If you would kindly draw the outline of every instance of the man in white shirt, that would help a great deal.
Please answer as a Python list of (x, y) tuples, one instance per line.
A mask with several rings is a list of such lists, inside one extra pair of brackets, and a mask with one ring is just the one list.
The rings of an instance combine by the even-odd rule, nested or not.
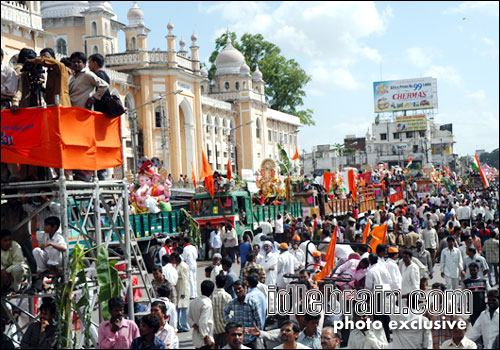
[(428, 319), (421, 315), (416, 315), (409, 311), (408, 315), (401, 314), (391, 315), (391, 322), (393, 321), (398, 322), (392, 331), (392, 336), (393, 340), (392, 347), (394, 349), (433, 349), (433, 342), (432, 333), (430, 327), (410, 327), (406, 328), (403, 324), (410, 324), (410, 322), (419, 322), (423, 325), (430, 322)]
[(441, 266), (442, 276), (446, 281), (446, 288), (454, 290), (459, 288), (459, 280), (462, 275), (463, 271), (463, 261), (461, 253), (459, 249), (454, 246), (455, 242), (455, 238), (450, 236), (447, 239), (447, 243), (448, 247), (441, 252)]
[(210, 297), (215, 287), (214, 283), (210, 280), (206, 280), (201, 283), (201, 290), (202, 296), (198, 297), (191, 301), (189, 308), (188, 317), (187, 316), (188, 323), (193, 330), (192, 337), (193, 346), (196, 348), (211, 347), (214, 343), (213, 333), (214, 329), (214, 324), (212, 302)]
[(167, 309), (165, 303), (161, 301), (154, 301), (151, 306), (151, 314), (156, 315), (161, 322), (161, 326), (159, 330), (156, 335), (159, 339), (165, 343), (167, 349), (179, 349), (179, 341), (175, 330), (166, 320), (166, 315)]
[(283, 290), (292, 279), (291, 278), (287, 278), (282, 275), (287, 274), (294, 274), (296, 268), (299, 264), (297, 260), (292, 256), (288, 250), (288, 244), (284, 242), (280, 246), (280, 254), (278, 258), (277, 269), (277, 287)]
[[(367, 326), (363, 331), (357, 328), (350, 331), (348, 340), (347, 349), (385, 349), (389, 348), (389, 346), (386, 335), (382, 329), (375, 329), (372, 327), (367, 330)], [(371, 316), (354, 314), (354, 323), (357, 323), (359, 321), (367, 322), (370, 317)]]
[(389, 247), (388, 254), (388, 258), (386, 262), (387, 267), (388, 271), (391, 276), (391, 282), (392, 280), (391, 288), (394, 290), (400, 290), (402, 286), (402, 278), (400, 270), (398, 265), (396, 261), (398, 257), (399, 250), (398, 247)]
[(182, 257), (184, 258), (184, 260), (189, 267), (190, 273), (189, 271), (190, 294), (190, 298), (192, 299), (197, 297), (197, 281), (196, 277), (197, 267), (197, 263), (196, 261), (198, 257), (198, 253), (197, 248), (190, 244), (190, 237), (184, 237), (184, 245)]
[(36, 232), (39, 247), (34, 248), (33, 253), (37, 266), (37, 273), (42, 274), (47, 272), (54, 274), (56, 269), (61, 266), (63, 257), (62, 253), (66, 251), (67, 245), (65, 240), (57, 231), (60, 226), (60, 218), (52, 216), (45, 219), (44, 224), (44, 231), (38, 231)]
[(461, 206), (457, 209), (457, 218), (461, 224), (463, 221), (464, 223), (465, 221), (468, 226), (470, 224), (471, 214), (471, 209), (466, 201), (463, 201)]
[(267, 235), (273, 232), (273, 228), (271, 224), (267, 221), (264, 221), (260, 226), (261, 230), (262, 228), (262, 233), (263, 235)]
[(299, 263), (299, 268), (304, 267), (305, 263), (305, 256), (303, 251), (299, 248), (300, 242), (300, 236), (296, 235), (295, 234), (292, 238), (292, 243), (290, 247), (289, 248), (290, 254), (292, 254)]
[(420, 275), (418, 266), (412, 262), (413, 252), (410, 250), (405, 250), (402, 254), (402, 259), (404, 263), (401, 268), (402, 284), (401, 293), (403, 299), (407, 299), (412, 291), (419, 290), (420, 288)]
[(365, 282), (365, 288), (373, 291), (376, 286), (381, 286), (385, 290), (389, 290), (391, 289), (390, 285), (392, 280), (389, 273), (386, 268), (385, 263), (379, 263), (380, 261), (379, 257), (375, 254), (371, 253), (368, 258), (370, 263), (370, 267), (366, 275)]
[(421, 238), (424, 242), (424, 248), (430, 252), (433, 263), (435, 262), (435, 258), (436, 250), (439, 244), (439, 240), (438, 235), (436, 231), (432, 226), (434, 225), (430, 219), (427, 223), (427, 224), (425, 229), (421, 231)]
[(211, 231), (210, 236), (210, 246), (212, 250), (212, 255), (219, 253), (220, 255), (221, 251), (222, 245), (221, 231), (216, 228), (215, 228)]
[(216, 276), (220, 274), (220, 273), (223, 269), (221, 263), (222, 259), (222, 255), (218, 253), (217, 253), (213, 255), (212, 260), (212, 264), (213, 268), (210, 275), (210, 280), (215, 283), (216, 281)]
[(472, 340), (465, 336), (466, 329), (461, 329), (460, 323), (467, 323), (461, 316), (457, 316), (452, 319), (456, 322), (454, 326), (451, 331), (452, 338), (443, 342), (440, 347), (440, 349), (477, 349), (477, 346)]
[[(162, 258), (162, 273), (166, 280), (173, 286), (177, 285), (178, 278), (178, 274), (176, 269), (172, 263), (171, 264), (170, 256), (165, 254)], [(172, 290), (174, 294), (171, 298), (174, 304), (176, 301), (176, 291), (175, 286)]]
[(283, 234), (284, 230), (283, 225), (283, 218), (279, 213), (275, 221), (275, 233), (278, 235)]
[(486, 349), (493, 349), (493, 343), (495, 339), (499, 334), (499, 295), (498, 288), (494, 290), (490, 290), (487, 295), (487, 300), (488, 308), (482, 312), (472, 328), (467, 334), (472, 341), (477, 341), (482, 336), (484, 347)]

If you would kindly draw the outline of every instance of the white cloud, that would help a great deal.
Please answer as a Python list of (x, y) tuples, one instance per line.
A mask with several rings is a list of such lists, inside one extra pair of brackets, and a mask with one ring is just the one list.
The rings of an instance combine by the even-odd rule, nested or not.
[(480, 50), (481, 54), (492, 58), (498, 58), (499, 54), (498, 40), (496, 43), (494, 40), (484, 37), (485, 38), (481, 38), (480, 42), (484, 44), (486, 48)]
[(441, 82), (446, 82), (460, 87), (464, 85), (463, 79), (454, 67), (450, 66), (435, 65), (431, 65), (427, 71), (422, 76), (429, 76), (438, 79), (438, 84)]
[(482, 89), (478, 89), (480, 90), (472, 91), (466, 91), (465, 97), (466, 97), (471, 100), (478, 106), (482, 106), (486, 101), (486, 92)]
[[(382, 58), (377, 49), (364, 42), (371, 37), (383, 34), (387, 27), (387, 23), (393, 16), (391, 7), (387, 6), (380, 12), (372, 2), (282, 2), (275, 6), (250, 2), (231, 2), (208, 5), (199, 4), (200, 11), (209, 14), (220, 13), (222, 19), (228, 23), (229, 30), (234, 31), (240, 36), (244, 33), (262, 34), (266, 40), (276, 44), (287, 58), (303, 59), (303, 67), (307, 73), (312, 75), (311, 87), (312, 91), (318, 91), (332, 85), (352, 90), (358, 89), (360, 85), (354, 77), (351, 68), (355, 63), (365, 60), (378, 63)], [(217, 37), (228, 28), (219, 28), (216, 32)]]
[(430, 66), (434, 55), (431, 49), (426, 49), (419, 47), (413, 47), (405, 50), (406, 55), (409, 62), (415, 66), (420, 68), (424, 68)]
[(459, 6), (447, 9), (444, 13), (447, 14), (460, 14), (465, 16), (472, 15), (475, 11), (482, 14), (491, 15), (499, 18), (499, 3), (496, 1), (465, 1), (467, 2), (462, 2)]

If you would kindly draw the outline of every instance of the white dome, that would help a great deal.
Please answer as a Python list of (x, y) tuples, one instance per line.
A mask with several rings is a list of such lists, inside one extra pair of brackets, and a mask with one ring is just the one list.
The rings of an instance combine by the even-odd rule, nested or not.
[(240, 76), (250, 77), (250, 67), (245, 63), (241, 66), (240, 71)]
[(138, 6), (137, 1), (134, 1), (133, 7), (128, 10), (127, 16), (129, 23), (128, 27), (139, 26), (144, 26), (144, 22), (143, 21), (144, 17), (144, 13), (143, 12)]
[(89, 10), (102, 10), (113, 13), (113, 10), (109, 1), (88, 1), (89, 3)]
[(258, 65), (257, 64), (256, 70), (253, 74), (252, 76), (252, 80), (258, 82), (262, 81), (262, 78), (263, 76), (259, 69)]
[(89, 8), (89, 1), (41, 1), (41, 10), (42, 18), (58, 18), (63, 17), (76, 16), (83, 17), (81, 13)]
[(201, 76), (206, 77), (204, 78), (208, 77), (208, 72), (206, 68), (204, 67), (202, 67), (200, 71)]
[(229, 38), (226, 45), (226, 46), (217, 56), (215, 62), (216, 67), (216, 71), (215, 75), (228, 74), (240, 74), (240, 69), (243, 64), (246, 64), (243, 54), (233, 47)]

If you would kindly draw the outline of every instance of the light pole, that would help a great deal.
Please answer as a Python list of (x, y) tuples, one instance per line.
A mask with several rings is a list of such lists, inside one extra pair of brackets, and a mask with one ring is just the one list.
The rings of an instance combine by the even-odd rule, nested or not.
[[(241, 127), (248, 125), (254, 122), (254, 120), (251, 120), (247, 122), (229, 130), (228, 141), (229, 145), (229, 152), (228, 156), (229, 164), (231, 167), (231, 163), (232, 145), (233, 147), (232, 138), (232, 134), (233, 132)], [(238, 171), (237, 164), (235, 164), (235, 168), (236, 174)]]
[(137, 146), (137, 117), (136, 112), (141, 108), (147, 105), (152, 105), (157, 102), (160, 102), (160, 109), (161, 124), (162, 140), (163, 162), (163, 167), (167, 166), (166, 165), (166, 153), (165, 149), (166, 143), (165, 126), (163, 112), (163, 106), (161, 102), (166, 96), (173, 94), (178, 94), (182, 92), (182, 89), (179, 89), (172, 92), (165, 94), (161, 94), (158, 98), (151, 100), (128, 112), (129, 118), (130, 123), (131, 121), (132, 135), (132, 143), (134, 159), (134, 166), (133, 168), (134, 172), (133, 174), (136, 179), (138, 169), (137, 168), (138, 161)]

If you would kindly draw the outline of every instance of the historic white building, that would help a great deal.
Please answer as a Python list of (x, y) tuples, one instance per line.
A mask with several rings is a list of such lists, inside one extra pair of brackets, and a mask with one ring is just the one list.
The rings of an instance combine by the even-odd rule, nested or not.
[[(191, 174), (191, 162), (197, 174), (201, 171), (202, 158), (200, 151), (204, 150), (214, 170), (225, 170), (229, 159), (234, 171), (248, 169), (255, 172), (266, 157), (276, 159), (280, 156), (276, 144), (281, 143), (290, 156), (299, 147), (298, 132), (301, 125), (299, 118), (268, 108), (265, 99), (265, 83), (260, 71), (251, 72), (243, 56), (229, 41), (216, 58), (216, 72), (213, 81), (209, 81), (206, 69), (200, 68), (199, 49), (196, 34), (190, 36), (190, 45), (181, 37), (179, 41), (172, 23), (167, 24), (165, 50), (149, 50), (148, 45), (148, 35), (150, 31), (137, 1), (133, 3), (127, 15), (127, 24), (122, 23), (116, 16), (109, 1), (2, 1), (2, 46), (10, 63), (15, 63), (17, 53), (25, 46), (38, 51), (45, 47), (52, 47), (58, 55), (69, 55), (75, 51), (83, 51), (88, 55), (99, 53), (106, 57), (106, 70), (112, 81), (111, 92), (120, 96), (131, 114), (122, 116), (123, 135), (126, 148), (126, 169), (134, 169), (134, 149), (136, 156), (157, 157), (165, 162), (168, 169), (177, 180), (181, 174)], [(121, 29), (125, 34), (126, 52), (118, 52), (118, 33)], [(162, 96), (166, 96), (155, 104), (147, 103)]]

